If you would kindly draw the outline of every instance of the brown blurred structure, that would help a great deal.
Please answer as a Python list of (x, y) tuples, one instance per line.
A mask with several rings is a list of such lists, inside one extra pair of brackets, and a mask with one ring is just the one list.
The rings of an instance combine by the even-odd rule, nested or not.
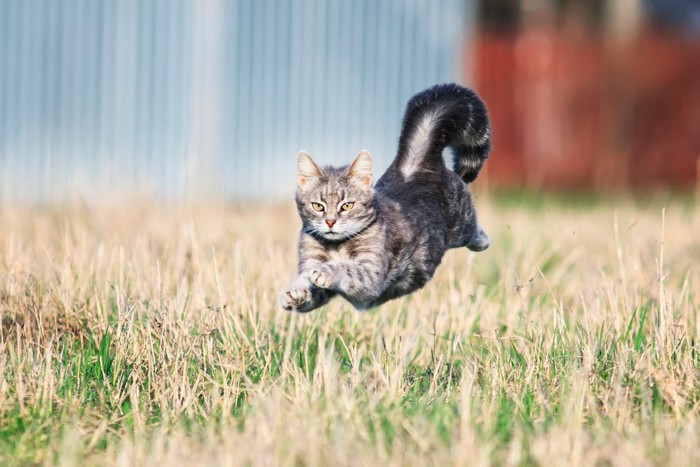
[[(475, 54), (476, 88), (489, 106), (494, 136), (493, 156), (487, 165), (488, 179), (495, 184), (559, 188), (642, 188), (659, 185), (682, 188), (696, 187), (700, 182), (700, 36), (684, 35), (674, 28), (663, 28), (649, 19), (635, 0), (618, 0), (614, 7), (606, 8), (606, 2), (536, 2), (541, 8), (528, 12), (523, 9), (523, 2), (499, 0), (489, 4), (491, 10), (484, 8)], [(504, 19), (505, 24), (498, 24), (498, 14)]]

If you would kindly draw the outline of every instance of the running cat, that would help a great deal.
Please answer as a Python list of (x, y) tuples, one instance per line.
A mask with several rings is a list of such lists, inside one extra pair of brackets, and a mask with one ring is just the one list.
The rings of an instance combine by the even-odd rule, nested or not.
[[(350, 166), (338, 168), (318, 166), (308, 154), (302, 151), (298, 156), (298, 184), (296, 202), (303, 225), (299, 240), (298, 276), (279, 298), (284, 309), (308, 312), (325, 304), (336, 295), (342, 296), (358, 309), (368, 309), (421, 288), (430, 280), (447, 249), (465, 247), (473, 251), (481, 251), (489, 247), (490, 239), (478, 223), (468, 186), (477, 176), (490, 150), (490, 127), (485, 105), (473, 91), (454, 84), (445, 84), (432, 87), (414, 96), (407, 104), (396, 159), (372, 188), (372, 161), (369, 153), (362, 150)], [(441, 152), (449, 146), (453, 154), (453, 171), (445, 166)]]

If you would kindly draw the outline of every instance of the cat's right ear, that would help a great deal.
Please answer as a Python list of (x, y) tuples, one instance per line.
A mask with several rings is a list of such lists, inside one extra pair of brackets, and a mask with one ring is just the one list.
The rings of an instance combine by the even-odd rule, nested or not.
[(324, 174), (315, 163), (309, 154), (304, 151), (300, 151), (297, 156), (298, 162), (298, 185), (303, 188), (311, 179), (320, 177)]

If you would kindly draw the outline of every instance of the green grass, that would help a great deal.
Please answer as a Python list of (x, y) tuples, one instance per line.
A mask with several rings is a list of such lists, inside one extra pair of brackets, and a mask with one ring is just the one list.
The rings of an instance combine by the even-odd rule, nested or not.
[(291, 315), (278, 308), (276, 295), (293, 276), (297, 219), (290, 207), (166, 206), (129, 204), (82, 206), (26, 211), (6, 207), (0, 214), (0, 464), (191, 464), (374, 465), (378, 464), (631, 465), (693, 465), (699, 462), (700, 351), (698, 347), (700, 218), (689, 202), (667, 205), (663, 221), (661, 205), (606, 201), (571, 203), (542, 196), (527, 206), (496, 198), (479, 199), (481, 220), (495, 241), (487, 252), (450, 251), (433, 281), (423, 291), (362, 314), (340, 300), (307, 315)]

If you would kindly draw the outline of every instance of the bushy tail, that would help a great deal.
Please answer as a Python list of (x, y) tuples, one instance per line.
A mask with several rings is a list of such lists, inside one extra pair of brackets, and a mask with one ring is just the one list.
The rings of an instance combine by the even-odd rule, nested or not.
[(408, 102), (404, 117), (398, 152), (394, 165), (399, 169), (406, 180), (416, 173), (436, 170), (436, 164), (443, 164), (442, 151), (449, 146), (453, 153), (453, 170), (459, 174), (467, 184), (475, 180), (490, 150), (491, 129), (485, 105), (473, 91), (455, 84), (444, 84), (434, 86), (416, 95)]

